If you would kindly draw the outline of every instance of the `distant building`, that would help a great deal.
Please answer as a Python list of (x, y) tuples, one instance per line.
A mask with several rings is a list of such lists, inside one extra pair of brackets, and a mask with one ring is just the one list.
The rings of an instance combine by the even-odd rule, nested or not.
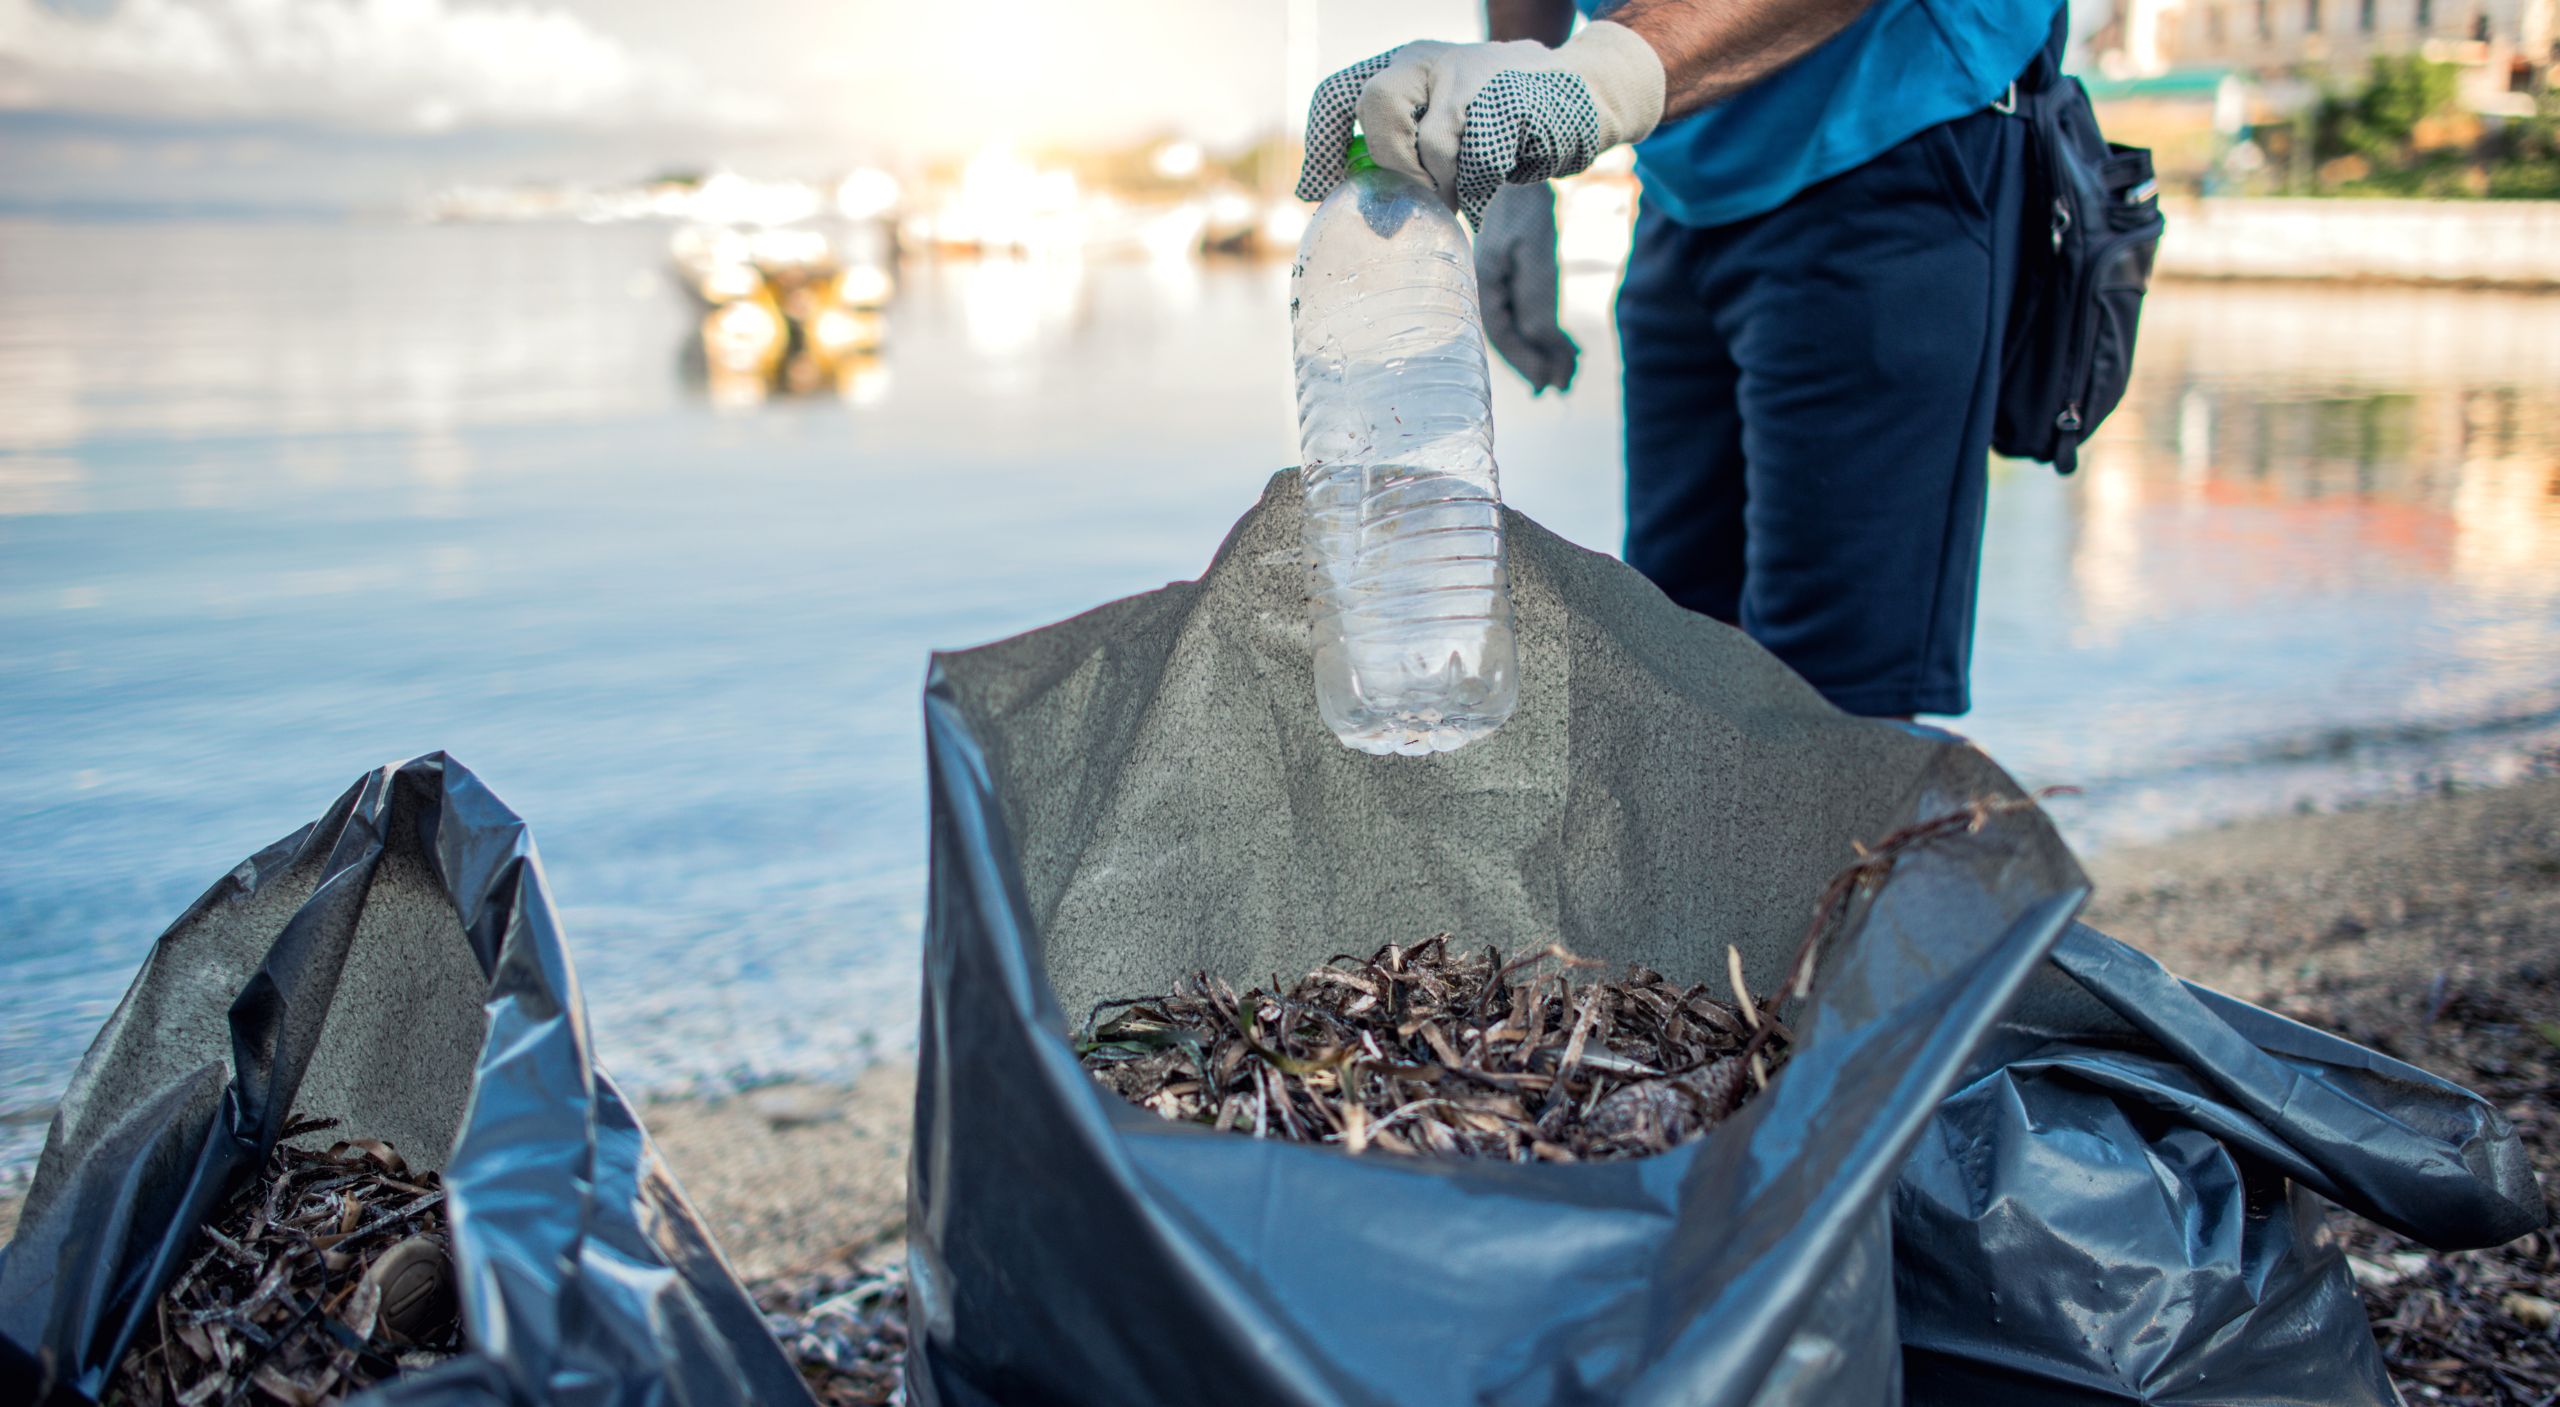
[(2180, 74), (2228, 73), (2246, 80), (2279, 105), (2323, 86), (2345, 86), (2360, 79), (2374, 56), (2416, 54), (2461, 66), (2460, 99), (2467, 109), (2485, 116), (2523, 115), (2533, 111), (2533, 95), (2560, 59), (2560, 0), (2118, 0), (2115, 17), (2088, 36), (2088, 49), (2105, 79), (2130, 85)]
[(2164, 184), (2216, 194), (2298, 182), (2308, 176), (2305, 120), (2324, 96), (2359, 88), (2376, 56), (2415, 55), (2456, 66), (2456, 114), (2436, 125), (2435, 139), (2459, 143), (2502, 121), (2535, 113), (2537, 94), (2553, 84), (2560, 64), (2560, 0), (2116, 0), (2111, 14), (2092, 4), (2074, 41), (2072, 66), (2087, 82), (2111, 139), (2152, 148)]

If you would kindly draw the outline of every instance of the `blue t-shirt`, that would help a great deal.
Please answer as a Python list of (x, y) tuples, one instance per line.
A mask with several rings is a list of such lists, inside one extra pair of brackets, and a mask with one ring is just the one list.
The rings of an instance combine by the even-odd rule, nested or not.
[[(1665, 123), (1635, 147), (1646, 199), (1681, 224), (1714, 227), (1775, 209), (1811, 184), (1856, 167), (1929, 127), (1981, 109), (1999, 97), (2046, 41), (2059, 6), (2058, 0), (1877, 0), (1841, 33), (1727, 101)], [(1576, 0), (1585, 13), (1605, 18), (1620, 0)]]

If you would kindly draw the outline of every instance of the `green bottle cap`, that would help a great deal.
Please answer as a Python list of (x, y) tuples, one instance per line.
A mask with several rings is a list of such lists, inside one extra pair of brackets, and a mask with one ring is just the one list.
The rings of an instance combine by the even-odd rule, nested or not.
[(1365, 135), (1355, 134), (1348, 139), (1346, 147), (1346, 176), (1378, 169), (1377, 164), (1369, 155)]

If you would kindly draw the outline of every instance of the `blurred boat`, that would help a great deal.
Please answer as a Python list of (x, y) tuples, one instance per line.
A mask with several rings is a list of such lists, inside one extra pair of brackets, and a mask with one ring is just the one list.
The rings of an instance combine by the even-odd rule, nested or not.
[(894, 279), (886, 267), (872, 263), (859, 263), (847, 267), (837, 276), (834, 299), (845, 307), (857, 309), (878, 310), (886, 305), (894, 291)]
[(706, 315), (700, 327), (706, 358), (713, 366), (734, 370), (767, 371), (789, 348), (790, 332), (785, 320), (766, 298), (746, 298), (720, 306)]
[(816, 312), (802, 324), (802, 345), (813, 355), (830, 365), (858, 354), (878, 351), (885, 342), (885, 317), (878, 309), (855, 309), (830, 303)]
[(793, 227), (751, 231), (699, 225), (680, 228), (670, 240), (670, 259), (677, 278), (705, 307), (697, 335), (700, 372), (714, 403), (728, 409), (756, 404), (773, 394), (800, 395), (832, 391), (857, 400), (876, 397), (881, 381), (880, 353), (887, 336), (886, 307), (895, 293), (895, 277), (886, 263), (857, 255), (853, 259), (821, 230)]
[(816, 229), (793, 227), (747, 231), (733, 228), (693, 225), (680, 228), (670, 239), (670, 255), (678, 280), (703, 303), (717, 305), (746, 295), (755, 287), (765, 288), (780, 297), (804, 287), (833, 281), (843, 272), (843, 259), (826, 233)]
[(1211, 255), (1250, 255), (1257, 252), (1262, 223), (1260, 205), (1242, 189), (1225, 189), (1210, 195), (1203, 207), (1204, 217), (1198, 252)]

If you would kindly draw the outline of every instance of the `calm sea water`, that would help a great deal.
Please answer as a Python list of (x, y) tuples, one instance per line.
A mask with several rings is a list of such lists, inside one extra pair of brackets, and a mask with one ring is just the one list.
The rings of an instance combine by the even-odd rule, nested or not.
[[(309, 819), (365, 768), (441, 747), (470, 764), (535, 826), (609, 1064), (643, 1088), (839, 1072), (911, 1041), (925, 851), (917, 697), (929, 648), (984, 642), (1198, 570), (1271, 469), (1291, 461), (1284, 271), (1276, 266), (988, 262), (911, 267), (879, 358), (820, 394), (761, 401), (703, 384), (660, 228), (0, 223), (0, 1180), (21, 1174), (63, 1080), (160, 927), (239, 858)], [(2082, 845), (2110, 845), (2221, 817), (2549, 768), (2560, 744), (2560, 299), (2385, 290), (2295, 291), (2175, 286), (2155, 295), (2137, 390), (2073, 482), (2024, 464), (1996, 471), (1971, 731), (2028, 783), (2082, 783), (2060, 816)], [(1621, 517), (1605, 272), (1569, 279), (1569, 319), (1588, 351), (1581, 390), (1531, 401), (1506, 380), (1496, 419), (1509, 499), (1575, 541), (1614, 548)]]

